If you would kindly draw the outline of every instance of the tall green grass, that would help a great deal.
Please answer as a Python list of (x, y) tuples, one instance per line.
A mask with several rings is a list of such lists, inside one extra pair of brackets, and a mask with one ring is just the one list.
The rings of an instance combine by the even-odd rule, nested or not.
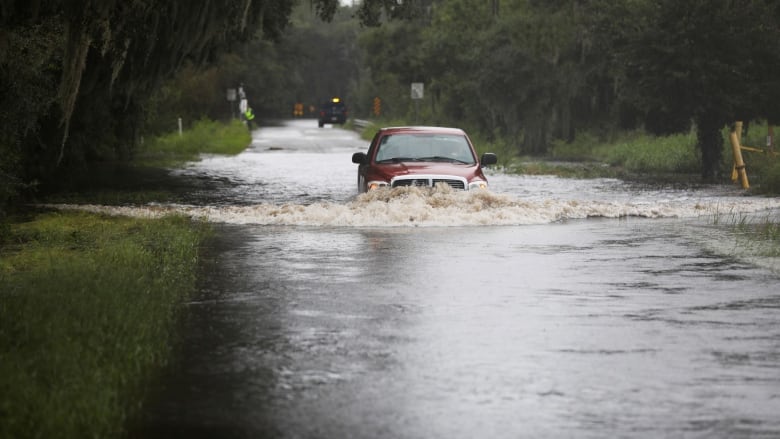
[(187, 161), (195, 160), (199, 154), (204, 153), (234, 155), (243, 151), (251, 142), (251, 135), (248, 128), (243, 122), (236, 120), (226, 123), (203, 119), (194, 123), (192, 127), (181, 134), (174, 132), (154, 138), (141, 146), (136, 157), (137, 161), (145, 165), (159, 165), (168, 166)]
[(740, 256), (766, 258), (780, 258), (780, 224), (775, 215), (768, 213), (765, 218), (749, 218), (747, 214), (738, 213), (724, 213), (715, 216), (713, 221), (715, 226), (723, 227), (733, 235), (735, 239), (734, 252)]
[(659, 137), (655, 137), (645, 134), (638, 134), (624, 140), (608, 145), (600, 145), (594, 149), (594, 154), (608, 164), (615, 166), (621, 166), (632, 172), (671, 173), (681, 173), (686, 174), (699, 172), (700, 166), (697, 152), (695, 135), (691, 133)]
[[(597, 161), (605, 163), (614, 168), (619, 168), (629, 175), (638, 175), (647, 174), (663, 178), (674, 176), (683, 177), (700, 174), (700, 154), (696, 145), (695, 130), (689, 133), (666, 136), (652, 136), (643, 132), (622, 133), (615, 140), (603, 141), (587, 133), (580, 133), (573, 143), (558, 142), (553, 145), (551, 156), (560, 159)], [(757, 152), (743, 151), (744, 158), (752, 192), (761, 193), (780, 194), (780, 156)], [(765, 148), (767, 127), (765, 121), (751, 123), (749, 130), (742, 140), (742, 145)], [(724, 175), (729, 177), (734, 162), (732, 149), (729, 139), (729, 128), (724, 128), (722, 135), (724, 140), (721, 167)]]
[(575, 142), (569, 143), (558, 142), (553, 145), (552, 152), (553, 157), (565, 159), (599, 161), (614, 167), (619, 167), (630, 173), (641, 174), (647, 173), (658, 174), (669, 174), (673, 173), (688, 174), (699, 172), (700, 168), (699, 157), (696, 145), (695, 133), (691, 133), (657, 137), (641, 132), (624, 133), (613, 141), (601, 141), (594, 136), (584, 133), (578, 136)]
[(769, 194), (780, 194), (780, 157), (759, 157), (757, 161), (755, 158), (747, 158), (746, 165), (747, 172), (751, 186), (754, 192)]
[(0, 245), (0, 438), (40, 437), (48, 438), (120, 437), (127, 421), (140, 407), (149, 378), (167, 362), (180, 303), (194, 288), (199, 243), (208, 234), (204, 226), (181, 217), (173, 217), (157, 220), (113, 218), (83, 213), (46, 213), (25, 222), (11, 224)]

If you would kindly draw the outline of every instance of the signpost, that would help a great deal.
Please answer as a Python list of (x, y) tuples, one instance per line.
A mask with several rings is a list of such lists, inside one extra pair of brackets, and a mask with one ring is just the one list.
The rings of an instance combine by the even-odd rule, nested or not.
[(233, 88), (228, 88), (227, 91), (227, 100), (229, 104), (231, 111), (231, 117), (235, 119), (235, 107), (234, 102), (236, 101), (237, 97), (237, 89)]
[(415, 103), (415, 123), (417, 123), (418, 116), (419, 110), (419, 101), (423, 99), (424, 93), (424, 83), (414, 82), (416, 83), (411, 83), (411, 98)]
[(245, 114), (248, 108), (248, 103), (245, 92), (243, 86), (243, 82), (238, 89), (238, 95), (240, 99), (239, 102), (239, 107), (240, 117), (245, 121)]
[(411, 98), (414, 100), (419, 100), (423, 99), (424, 93), (424, 83), (411, 83)]

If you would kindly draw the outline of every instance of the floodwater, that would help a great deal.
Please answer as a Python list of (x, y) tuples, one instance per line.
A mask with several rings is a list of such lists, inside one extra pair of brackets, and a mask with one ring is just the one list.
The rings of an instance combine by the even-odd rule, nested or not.
[[(746, 196), (731, 186), (649, 187), (612, 180), (574, 180), (489, 173), (490, 193), (400, 191), (358, 196), (351, 154), (368, 146), (349, 131), (300, 120), (254, 131), (252, 148), (237, 157), (209, 157), (178, 172), (206, 182), (210, 190), (193, 190), (191, 204), (125, 207), (112, 213), (147, 216), (182, 212), (214, 222), (217, 233), (204, 255), (204, 270), (199, 291), (189, 304), (178, 358), (161, 379), (130, 436), (149, 438), (600, 438), (609, 437), (780, 438), (780, 272), (776, 258), (748, 256), (738, 234), (720, 225), (780, 220), (779, 200)], [(110, 211), (102, 206), (82, 206), (89, 210)]]

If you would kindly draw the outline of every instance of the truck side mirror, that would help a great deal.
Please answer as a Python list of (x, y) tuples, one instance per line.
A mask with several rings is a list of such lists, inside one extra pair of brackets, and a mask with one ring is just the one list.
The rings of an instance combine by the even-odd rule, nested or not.
[(359, 164), (366, 164), (368, 160), (368, 158), (366, 154), (362, 152), (357, 152), (352, 155), (352, 163)]
[(482, 166), (493, 165), (497, 163), (497, 156), (493, 153), (489, 153), (489, 152), (483, 154), (480, 161)]

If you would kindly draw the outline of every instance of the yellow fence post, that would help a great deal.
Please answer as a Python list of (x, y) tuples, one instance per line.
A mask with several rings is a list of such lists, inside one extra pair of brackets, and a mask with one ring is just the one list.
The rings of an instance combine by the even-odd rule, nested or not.
[(749, 189), (749, 184), (742, 155), (740, 142), (742, 127), (742, 121), (737, 121), (730, 135), (734, 158), (734, 165), (732, 173), (732, 181), (736, 181), (738, 176), (743, 189)]

